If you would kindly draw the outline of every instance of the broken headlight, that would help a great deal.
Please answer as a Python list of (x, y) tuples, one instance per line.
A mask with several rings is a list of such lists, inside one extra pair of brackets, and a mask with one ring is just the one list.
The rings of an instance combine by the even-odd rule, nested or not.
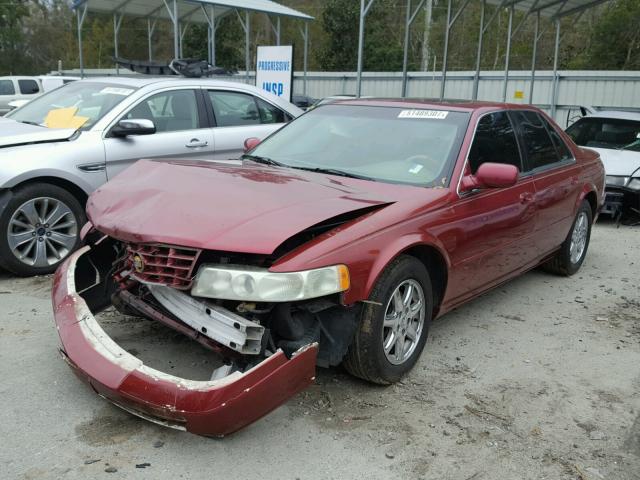
[(627, 188), (631, 189), (632, 190), (640, 190), (640, 178), (632, 178), (630, 182), (627, 184)]
[(282, 302), (302, 300), (324, 296), (348, 290), (350, 283), (348, 268), (344, 264), (297, 272), (276, 273), (265, 269), (241, 266), (234, 266), (202, 265), (197, 274), (191, 292), (193, 296), (230, 300), (269, 302)]
[(629, 177), (620, 176), (608, 175), (606, 177), (606, 185), (619, 187), (623, 187), (626, 186), (627, 182), (629, 181)]

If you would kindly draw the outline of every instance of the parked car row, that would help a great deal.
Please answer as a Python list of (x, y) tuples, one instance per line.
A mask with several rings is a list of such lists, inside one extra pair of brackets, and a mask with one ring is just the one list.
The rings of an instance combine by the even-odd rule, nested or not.
[[(53, 305), (63, 358), (98, 394), (131, 413), (172, 427), (208, 436), (227, 435), (261, 417), (313, 382), (317, 366), (344, 365), (353, 375), (381, 385), (396, 382), (415, 365), (425, 345), (431, 320), (539, 264), (556, 274), (571, 275), (580, 269), (587, 252), (592, 226), (604, 201), (605, 173), (597, 151), (578, 147), (550, 118), (534, 107), (487, 103), (439, 103), (364, 99), (327, 102), (296, 118), (300, 112), (252, 88), (235, 84), (119, 84), (87, 83), (70, 112), (55, 113), (56, 121), (77, 125), (77, 116), (88, 119), (79, 130), (60, 130), (47, 148), (28, 140), (14, 152), (31, 149), (14, 163), (36, 162), (36, 156), (55, 155), (67, 180), (90, 194), (80, 249), (71, 243), (45, 251), (48, 270), (67, 256), (54, 277)], [(167, 325), (218, 354), (219, 361), (208, 378), (184, 378), (160, 371), (116, 343), (100, 325), (100, 312), (111, 307)], [(13, 247), (4, 253), (16, 271), (21, 271), (34, 250), (47, 245), (63, 225), (68, 238), (74, 238), (82, 219), (71, 199), (57, 191), (68, 184), (43, 183), (53, 174), (42, 165), (38, 182), (10, 185), (9, 213), (4, 216)], [(53, 104), (48, 100), (17, 111), (11, 119), (44, 124)], [(248, 151), (237, 161), (210, 161), (236, 155), (241, 137), (257, 136), (246, 141)], [(92, 153), (69, 159), (73, 141)], [(141, 160), (121, 171), (140, 155), (157, 159)], [(62, 217), (61, 203), (72, 211)]]

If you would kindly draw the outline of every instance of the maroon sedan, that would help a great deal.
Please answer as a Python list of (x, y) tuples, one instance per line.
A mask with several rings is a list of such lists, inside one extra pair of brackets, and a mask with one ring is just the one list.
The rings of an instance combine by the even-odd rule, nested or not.
[[(55, 280), (53, 302), (63, 358), (97, 393), (136, 415), (199, 434), (223, 435), (237, 430), (274, 409), (314, 380), (315, 367), (343, 364), (354, 375), (382, 385), (397, 381), (413, 367), (423, 350), (431, 320), (511, 278), (540, 265), (563, 276), (575, 273), (585, 259), (592, 225), (603, 201), (604, 169), (596, 152), (577, 147), (544, 113), (530, 106), (481, 103), (436, 103), (384, 100), (355, 100), (318, 107), (264, 140), (236, 162), (140, 161), (92, 194), (86, 207), (90, 222), (83, 230), (84, 245), (59, 268)], [(180, 378), (150, 366), (108, 337), (95, 314), (113, 305), (122, 312), (165, 324), (217, 353), (219, 360), (208, 378)]]

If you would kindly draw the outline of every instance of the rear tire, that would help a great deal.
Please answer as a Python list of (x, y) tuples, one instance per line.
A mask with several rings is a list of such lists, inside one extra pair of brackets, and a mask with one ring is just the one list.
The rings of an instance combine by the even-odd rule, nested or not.
[(389, 384), (399, 381), (416, 363), (426, 342), (433, 309), (433, 296), (430, 278), (426, 268), (416, 257), (402, 255), (388, 265), (376, 283), (370, 295), (369, 300), (377, 303), (366, 303), (362, 311), (360, 321), (353, 341), (344, 360), (344, 366), (353, 375), (376, 384)]
[(40, 275), (52, 273), (63, 260), (78, 247), (80, 231), (86, 220), (83, 208), (78, 200), (66, 190), (54, 185), (43, 183), (34, 183), (16, 189), (0, 217), (0, 265), (17, 275), (24, 276)]
[(584, 199), (579, 208), (569, 233), (559, 250), (554, 257), (542, 266), (545, 270), (558, 275), (567, 276), (571, 276), (579, 270), (586, 256), (590, 238), (593, 217), (590, 204)]

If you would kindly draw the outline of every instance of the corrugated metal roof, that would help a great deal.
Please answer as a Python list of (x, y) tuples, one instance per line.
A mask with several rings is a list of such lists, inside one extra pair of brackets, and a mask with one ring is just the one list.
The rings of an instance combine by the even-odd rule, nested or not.
[(518, 10), (533, 13), (539, 12), (541, 16), (553, 18), (556, 18), (580, 12), (587, 9), (611, 0), (487, 0), (487, 3), (498, 6), (507, 7), (513, 7)]
[[(290, 17), (305, 20), (313, 20), (313, 17), (288, 7), (279, 4), (270, 0), (178, 0), (178, 16), (181, 22), (202, 23), (208, 23), (202, 7), (215, 7), (216, 18), (219, 18), (231, 12), (235, 9), (243, 11), (249, 11), (265, 13), (272, 15)], [(104, 13), (116, 13), (131, 16), (170, 19), (166, 5), (172, 6), (170, 1), (165, 4), (164, 0), (74, 0), (72, 8), (76, 9), (86, 4), (89, 11)]]

